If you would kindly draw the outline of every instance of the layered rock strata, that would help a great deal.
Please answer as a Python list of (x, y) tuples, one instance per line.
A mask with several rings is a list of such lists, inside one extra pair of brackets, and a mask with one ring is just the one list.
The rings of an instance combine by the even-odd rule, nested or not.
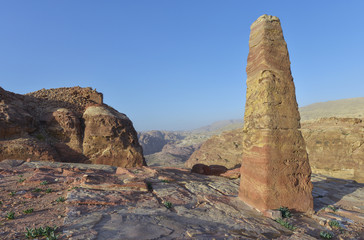
[[(354, 180), (360, 183), (364, 183), (364, 124), (363, 119), (357, 118), (343, 118), (332, 117), (301, 122), (301, 131), (306, 144), (306, 149), (309, 156), (310, 165), (313, 173), (320, 174), (336, 178)], [(190, 163), (211, 165), (212, 164), (224, 166), (228, 168), (241, 163), (242, 157), (242, 149), (243, 133), (242, 129), (236, 129), (224, 133), (219, 136), (214, 136), (202, 144), (200, 148), (193, 153), (187, 163), (187, 167), (191, 168)], [(235, 152), (238, 153), (240, 148), (240, 154), (231, 154)]]
[(302, 212), (310, 212), (313, 208), (311, 174), (311, 169), (309, 163), (304, 140), (300, 131), (300, 117), (296, 100), (294, 83), (291, 74), (289, 57), (286, 43), (284, 39), (279, 19), (273, 16), (263, 15), (252, 24), (249, 45), (248, 63), (246, 68), (247, 76), (247, 88), (243, 135), (243, 153), (239, 197), (249, 205), (261, 211), (278, 208), (284, 206)]
[(70, 162), (93, 163), (99, 163), (123, 167), (133, 167), (145, 165), (142, 148), (139, 144), (136, 131), (128, 117), (103, 103), (103, 95), (95, 90), (88, 88), (73, 87), (73, 88), (44, 89), (25, 95), (15, 94), (0, 88), (0, 161), (6, 159), (23, 159)]
[(302, 132), (307, 145), (307, 151), (309, 155), (311, 167), (313, 172), (339, 178), (356, 180), (357, 182), (364, 183), (364, 123), (362, 119), (356, 118), (337, 118), (333, 117), (313, 121), (309, 121), (302, 123)]
[(242, 151), (243, 153), (242, 145), (243, 129), (237, 129), (233, 131), (228, 131), (221, 134), (213, 136), (203, 143), (200, 148), (193, 153), (186, 162), (185, 165), (186, 167), (191, 168), (196, 164), (216, 165), (220, 165), (224, 166), (229, 169), (240, 167), (242, 158)]

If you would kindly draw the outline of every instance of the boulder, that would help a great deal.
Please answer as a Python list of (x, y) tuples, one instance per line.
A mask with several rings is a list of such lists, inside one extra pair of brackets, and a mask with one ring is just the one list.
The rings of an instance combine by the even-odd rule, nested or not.
[(239, 196), (244, 202), (260, 211), (265, 211), (271, 209), (276, 209), (283, 206), (302, 212), (313, 212), (313, 205), (311, 175), (311, 170), (304, 140), (300, 131), (300, 117), (296, 100), (294, 83), (291, 74), (289, 57), (286, 43), (284, 39), (279, 19), (273, 16), (263, 15), (252, 24), (250, 36), (248, 61), (246, 69), (247, 75), (247, 87), (243, 134), (243, 156), (241, 170), (241, 179)]
[(196, 164), (192, 167), (191, 172), (192, 173), (196, 173), (206, 175), (212, 175), (219, 176), (227, 172), (227, 168), (223, 166), (219, 165), (212, 165), (208, 166), (204, 164)]
[(105, 164), (122, 167), (133, 167), (146, 165), (144, 159), (142, 152), (142, 147), (138, 144), (137, 134), (131, 122), (127, 116), (118, 112), (110, 107), (102, 106), (96, 105), (98, 106), (89, 106), (84, 113), (83, 116), (85, 127), (83, 143), (83, 152), (85, 156), (87, 156), (92, 163), (101, 164)]

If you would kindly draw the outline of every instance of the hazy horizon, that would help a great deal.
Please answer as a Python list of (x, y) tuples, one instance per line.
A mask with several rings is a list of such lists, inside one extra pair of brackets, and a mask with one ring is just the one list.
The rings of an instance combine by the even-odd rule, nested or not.
[(273, 1), (246, 2), (237, 0), (225, 1), (190, 0), (178, 1), (157, 0), (111, 1), (29, 1), (2, 1), (0, 11), (2, 34), (0, 38), (0, 86), (9, 91), (23, 94), (41, 89), (78, 86), (95, 88), (104, 94), (104, 102), (125, 114), (132, 120), (137, 131), (154, 130), (191, 130), (222, 120), (243, 118), (245, 101), (246, 81), (245, 71), (250, 30), (250, 26), (261, 14), (279, 16), (290, 55), (292, 75), (295, 81), (297, 100), (300, 107), (314, 103), (347, 98), (363, 97), (362, 90), (364, 86), (361, 71), (364, 67), (364, 44), (362, 44), (364, 20), (361, 16), (364, 2), (308, 1), (301, 2)]

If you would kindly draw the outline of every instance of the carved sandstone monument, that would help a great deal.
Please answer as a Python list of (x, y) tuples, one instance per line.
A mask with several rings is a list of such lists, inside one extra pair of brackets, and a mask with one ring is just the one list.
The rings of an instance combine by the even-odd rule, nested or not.
[(249, 43), (249, 51), (247, 67), (247, 88), (243, 135), (243, 159), (241, 169), (241, 179), (239, 197), (246, 203), (260, 211), (271, 209), (276, 209), (283, 206), (302, 212), (312, 212), (313, 206), (311, 172), (304, 140), (300, 131), (300, 117), (295, 95), (295, 89), (291, 73), (289, 56), (286, 43), (284, 39), (279, 19), (273, 16), (263, 15), (252, 24)]

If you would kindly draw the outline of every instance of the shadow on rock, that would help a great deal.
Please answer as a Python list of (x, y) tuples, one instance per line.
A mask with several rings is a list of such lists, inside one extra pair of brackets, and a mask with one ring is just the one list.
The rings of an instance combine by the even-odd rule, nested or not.
[(340, 179), (336, 178), (328, 177), (321, 175), (314, 175), (314, 173), (312, 177), (313, 189), (312, 193), (314, 200), (314, 210), (317, 211), (330, 205), (343, 206), (347, 205), (345, 203), (351, 202), (351, 210), (355, 210), (364, 209), (363, 203), (364, 195), (364, 184), (351, 180)]

